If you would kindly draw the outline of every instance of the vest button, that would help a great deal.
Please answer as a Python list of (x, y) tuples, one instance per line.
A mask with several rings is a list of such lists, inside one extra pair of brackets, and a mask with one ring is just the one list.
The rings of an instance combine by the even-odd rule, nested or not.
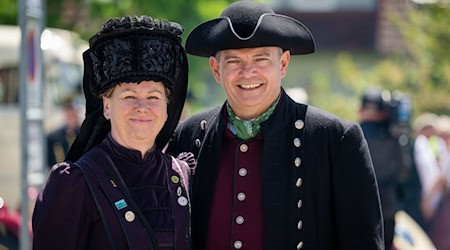
[(244, 168), (240, 168), (239, 170), (239, 174), (242, 178), (243, 177), (247, 175), (247, 170)]
[(245, 193), (241, 192), (242, 193), (239, 193), (237, 197), (239, 201), (244, 201), (246, 197)]
[(239, 148), (240, 148), (240, 151), (244, 153), (248, 151), (248, 146), (245, 144), (241, 144)]
[(236, 223), (240, 225), (244, 223), (244, 217), (242, 216), (238, 216), (236, 219)]

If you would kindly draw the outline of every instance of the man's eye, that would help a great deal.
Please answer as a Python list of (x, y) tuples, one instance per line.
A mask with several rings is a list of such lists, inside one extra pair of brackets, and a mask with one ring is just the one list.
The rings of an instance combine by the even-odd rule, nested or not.
[(131, 100), (136, 98), (133, 96), (125, 96), (124, 99), (127, 100)]
[(228, 62), (227, 60), (227, 64), (236, 64), (240, 62), (237, 60), (229, 60)]

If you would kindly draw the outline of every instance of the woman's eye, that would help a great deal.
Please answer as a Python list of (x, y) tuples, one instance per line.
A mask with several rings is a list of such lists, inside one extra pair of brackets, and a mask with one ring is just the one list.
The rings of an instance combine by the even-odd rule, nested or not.
[(132, 100), (136, 98), (133, 96), (125, 96), (124, 99), (127, 100)]

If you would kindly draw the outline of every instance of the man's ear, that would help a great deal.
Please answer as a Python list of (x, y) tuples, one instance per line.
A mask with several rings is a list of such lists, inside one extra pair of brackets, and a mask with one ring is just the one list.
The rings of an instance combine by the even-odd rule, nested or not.
[(213, 74), (216, 81), (216, 82), (220, 84), (220, 76), (219, 63), (216, 58), (217, 57), (211, 56), (210, 56), (209, 60), (209, 64)]
[(280, 59), (281, 71), (281, 77), (284, 78), (286, 74), (287, 70), (290, 60), (290, 52), (291, 51), (287, 50), (283, 52)]

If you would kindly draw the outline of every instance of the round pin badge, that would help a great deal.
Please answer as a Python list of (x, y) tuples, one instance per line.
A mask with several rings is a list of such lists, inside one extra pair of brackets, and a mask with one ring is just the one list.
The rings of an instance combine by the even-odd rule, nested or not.
[(179, 205), (184, 206), (186, 206), (188, 203), (188, 201), (186, 197), (182, 196), (181, 195), (178, 199), (178, 201)]
[(175, 184), (179, 183), (179, 177), (175, 175), (174, 175), (172, 176), (171, 177), (171, 181)]
[(131, 211), (127, 211), (125, 214), (125, 219), (129, 222), (130, 222), (134, 221), (135, 217), (135, 214)]

